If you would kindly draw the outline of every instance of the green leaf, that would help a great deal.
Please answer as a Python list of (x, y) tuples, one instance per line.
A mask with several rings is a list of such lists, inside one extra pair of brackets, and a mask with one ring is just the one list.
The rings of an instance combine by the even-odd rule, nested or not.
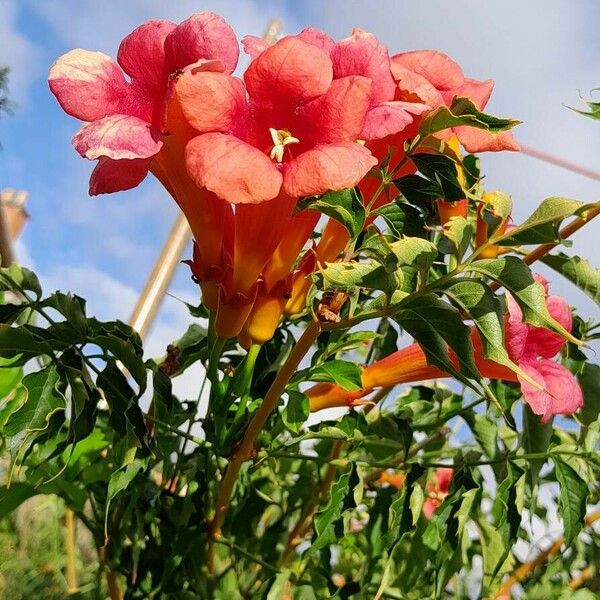
[(313, 365), (323, 361), (329, 357), (334, 355), (352, 350), (368, 347), (368, 343), (373, 340), (376, 340), (382, 336), (376, 332), (366, 331), (359, 331), (357, 332), (346, 333), (334, 342), (330, 343), (319, 352), (315, 353), (311, 361)]
[(11, 291), (16, 289), (26, 291), (32, 291), (38, 299), (42, 295), (42, 290), (38, 278), (33, 272), (26, 268), (13, 263), (8, 267), (0, 269), (0, 291)]
[(400, 191), (406, 200), (415, 205), (429, 204), (439, 198), (443, 198), (444, 194), (442, 187), (437, 181), (431, 181), (419, 175), (410, 174), (395, 180), (394, 184)]
[(472, 224), (463, 217), (454, 216), (444, 225), (443, 233), (438, 242), (438, 248), (442, 253), (455, 255), (460, 262), (468, 248), (474, 231)]
[(75, 329), (79, 333), (83, 335), (87, 334), (87, 321), (85, 312), (86, 308), (86, 301), (79, 296), (68, 293), (56, 292), (39, 304), (43, 308), (52, 308), (59, 312), (65, 318), (69, 325)]
[(363, 204), (357, 193), (354, 189), (344, 189), (344, 190), (328, 192), (319, 198), (313, 199), (310, 198), (301, 203), (301, 208), (307, 208), (318, 211), (340, 222), (348, 231), (351, 237), (354, 238), (363, 230), (365, 219), (365, 212)]
[(553, 319), (547, 309), (545, 292), (543, 286), (535, 281), (527, 265), (517, 258), (509, 256), (501, 258), (478, 260), (466, 266), (465, 270), (475, 271), (487, 276), (504, 286), (513, 296), (523, 311), (524, 321), (533, 325), (550, 329), (559, 333), (566, 339), (578, 345), (582, 343), (566, 330), (558, 322)]
[[(474, 362), (473, 347), (471, 341), (470, 328), (464, 323), (457, 310), (433, 294), (429, 294), (412, 299), (404, 303), (394, 318), (419, 344), (425, 353), (429, 364), (436, 366), (446, 372), (466, 382), (465, 376), (472, 379), (479, 379), (477, 368)], [(455, 353), (459, 362), (460, 372), (456, 367), (448, 353), (448, 345)]]
[(25, 501), (36, 494), (41, 493), (35, 487), (25, 482), (14, 482), (7, 486), (0, 486), (0, 520), (7, 516)]
[(389, 232), (395, 238), (399, 238), (403, 234), (409, 236), (423, 237), (425, 232), (424, 223), (424, 215), (420, 209), (405, 202), (402, 202), (398, 200), (385, 204), (372, 213), (383, 218), (388, 226)]
[(600, 102), (596, 102), (589, 100), (583, 100), (590, 110), (588, 112), (570, 107), (569, 108), (575, 112), (590, 118), (596, 120), (600, 119)]
[(387, 271), (385, 267), (377, 261), (372, 259), (368, 259), (363, 262), (339, 262), (325, 263), (325, 267), (311, 276), (319, 289), (349, 292), (355, 288), (362, 288), (386, 291), (393, 291), (402, 285), (402, 271)]
[(390, 244), (390, 248), (397, 261), (399, 266), (410, 266), (415, 268), (422, 273), (426, 273), (431, 267), (437, 255), (437, 249), (433, 243), (427, 240), (417, 237), (405, 237), (402, 239)]
[(441, 198), (450, 201), (456, 201), (464, 198), (465, 194), (458, 180), (457, 164), (451, 159), (445, 156), (437, 154), (412, 154), (410, 157), (422, 174), (431, 181), (437, 182), (442, 190)]
[(581, 373), (578, 374), (578, 379), (583, 393), (584, 401), (583, 406), (578, 413), (578, 418), (586, 425), (590, 425), (597, 420), (600, 413), (600, 365), (594, 364), (586, 363)]
[(108, 484), (107, 497), (107, 505), (120, 493), (126, 489), (137, 475), (140, 472), (145, 469), (148, 463), (148, 457), (135, 457), (132, 461), (115, 471), (111, 476)]
[(544, 256), (541, 260), (546, 264), (562, 275), (577, 286), (595, 302), (600, 306), (600, 269), (593, 267), (588, 261), (577, 256), (570, 257), (563, 253)]
[(324, 509), (316, 514), (314, 518), (314, 523), (315, 535), (310, 548), (311, 552), (315, 551), (330, 545), (337, 540), (337, 536), (334, 530), (336, 522), (341, 518), (345, 498), (349, 492), (350, 472), (345, 472), (332, 484), (328, 502)]
[(52, 351), (49, 345), (44, 341), (39, 339), (23, 326), (15, 327), (5, 324), (0, 324), (0, 356), (7, 358), (11, 358), (18, 354), (22, 353), (28, 356), (52, 355)]
[(560, 487), (559, 502), (559, 514), (562, 518), (564, 531), (565, 545), (570, 546), (581, 530), (583, 526), (586, 509), (586, 505), (588, 493), (588, 488), (587, 484), (574, 469), (561, 459), (554, 456), (552, 458), (555, 465), (557, 479)]
[(489, 591), (496, 578), (509, 549), (505, 547), (503, 538), (495, 526), (487, 522), (482, 515), (475, 521), (479, 530), (483, 562), (483, 579), (482, 584), (484, 592), (481, 597), (489, 597), (485, 592)]
[(497, 133), (508, 130), (519, 124), (520, 121), (509, 119), (495, 117), (481, 112), (470, 99), (462, 97), (455, 97), (450, 107), (442, 107), (435, 110), (425, 116), (421, 122), (419, 133), (422, 138), (453, 127), (462, 126), (468, 126), (486, 130), (492, 133)]
[(453, 283), (444, 291), (450, 299), (454, 300), (473, 320), (480, 335), (484, 357), (508, 368), (534, 385), (539, 385), (514, 362), (510, 358), (504, 344), (504, 336), (503, 313), (500, 300), (492, 291), (489, 286), (481, 281), (472, 279), (462, 279)]
[[(545, 423), (541, 423), (539, 416), (534, 414), (529, 406), (526, 403), (523, 407), (523, 447), (526, 453), (544, 453), (548, 450), (553, 433), (552, 422)], [(540, 471), (545, 461), (541, 459), (536, 459), (529, 462), (528, 476), (533, 486), (537, 485)]]
[(40, 371), (29, 374), (23, 378), (22, 384), (26, 388), (28, 393), (26, 401), (19, 410), (12, 414), (4, 428), (3, 433), (12, 452), (16, 454), (32, 445), (37, 437), (43, 434), (49, 426), (52, 417), (59, 412), (63, 413), (63, 419), (66, 406), (66, 400), (63, 393), (59, 388), (60, 378), (55, 366), (49, 366)]
[(558, 225), (566, 218), (575, 214), (583, 206), (582, 202), (560, 197), (551, 197), (544, 200), (532, 214), (522, 223), (508, 232), (492, 239), (493, 243), (505, 245), (536, 244), (558, 241)]
[(282, 413), (282, 419), (284, 424), (289, 431), (294, 434), (298, 434), (302, 426), (306, 421), (310, 413), (310, 403), (308, 398), (305, 394), (292, 390), (287, 391), (288, 401)]
[(311, 368), (308, 374), (307, 379), (311, 381), (335, 383), (344, 389), (349, 390), (357, 390), (362, 388), (361, 375), (361, 370), (359, 366), (352, 362), (335, 359), (317, 365)]
[(110, 352), (115, 358), (121, 362), (136, 382), (140, 388), (139, 395), (145, 390), (147, 383), (146, 367), (143, 358), (143, 350), (139, 334), (129, 326), (119, 321), (103, 323), (93, 318), (89, 318), (88, 323), (90, 330), (88, 341)]

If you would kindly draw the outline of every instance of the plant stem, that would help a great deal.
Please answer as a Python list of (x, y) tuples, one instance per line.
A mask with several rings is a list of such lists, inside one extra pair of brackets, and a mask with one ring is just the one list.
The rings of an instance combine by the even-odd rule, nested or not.
[[(560, 537), (547, 549), (541, 553), (534, 559), (521, 565), (514, 571), (512, 575), (505, 580), (499, 590), (495, 598), (499, 600), (502, 598), (510, 597), (510, 591), (514, 585), (521, 582), (538, 566), (544, 563), (550, 557), (558, 553), (564, 542), (564, 537)], [(588, 527), (600, 519), (600, 509), (596, 510), (585, 517), (585, 526)]]
[(262, 403), (253, 415), (244, 434), (241, 443), (232, 454), (224, 476), (220, 483), (217, 494), (215, 513), (210, 526), (208, 554), (210, 571), (213, 575), (215, 571), (214, 558), (214, 542), (221, 537), (221, 529), (237, 477), (242, 465), (252, 456), (256, 439), (267, 420), (277, 405), (286, 386), (321, 331), (320, 323), (316, 321), (311, 321), (297, 342), (268, 390)]
[(219, 381), (218, 370), (218, 363), (226, 341), (225, 339), (217, 338), (214, 342), (209, 357), (207, 371), (207, 377), (219, 394), (223, 391), (223, 382)]
[(118, 582), (116, 573), (112, 569), (107, 569), (105, 575), (109, 593), (111, 600), (123, 600), (123, 594), (121, 590)]
[(70, 508), (67, 508), (65, 512), (65, 542), (66, 564), (66, 572), (67, 590), (69, 594), (77, 593), (79, 589), (75, 564), (75, 536), (74, 513)]

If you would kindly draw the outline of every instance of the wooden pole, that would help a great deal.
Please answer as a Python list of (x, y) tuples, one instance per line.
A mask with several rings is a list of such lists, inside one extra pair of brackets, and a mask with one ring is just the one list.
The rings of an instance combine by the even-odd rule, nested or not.
[(144, 288), (133, 310), (128, 323), (139, 333), (142, 338), (146, 335), (157, 313), (167, 288), (170, 283), (185, 248), (191, 236), (191, 232), (184, 215), (180, 213), (176, 219), (150, 273)]

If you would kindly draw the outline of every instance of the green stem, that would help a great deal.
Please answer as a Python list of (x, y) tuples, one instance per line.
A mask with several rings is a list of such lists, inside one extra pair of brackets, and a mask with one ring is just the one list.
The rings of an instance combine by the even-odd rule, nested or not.
[(219, 361), (226, 342), (226, 339), (216, 338), (213, 343), (209, 356), (207, 371), (207, 377), (211, 382), (218, 394), (221, 395), (224, 391), (224, 383), (219, 379), (218, 370)]
[(237, 369), (235, 374), (230, 383), (228, 393), (232, 393), (236, 397), (241, 397), (246, 394), (247, 394), (250, 387), (257, 359), (262, 346), (256, 343), (251, 345), (244, 359)]

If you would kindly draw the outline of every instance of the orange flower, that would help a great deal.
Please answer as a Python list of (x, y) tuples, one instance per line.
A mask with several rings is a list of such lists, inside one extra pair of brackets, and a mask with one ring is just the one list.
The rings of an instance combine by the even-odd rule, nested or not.
[[(306, 392), (310, 400), (310, 408), (312, 412), (327, 408), (362, 404), (361, 399), (376, 388), (381, 387), (389, 387), (400, 384), (449, 377), (449, 374), (434, 366), (429, 365), (425, 354), (419, 345), (415, 343), (365, 367), (362, 372), (362, 389), (353, 391), (345, 390), (335, 384), (323, 383), (315, 385)], [(483, 377), (516, 382), (518, 378), (513, 371), (505, 367), (483, 357), (483, 350), (480, 337), (476, 330), (472, 330), (472, 340), (476, 366)], [(453, 363), (458, 366), (458, 361), (453, 352), (449, 350)]]

